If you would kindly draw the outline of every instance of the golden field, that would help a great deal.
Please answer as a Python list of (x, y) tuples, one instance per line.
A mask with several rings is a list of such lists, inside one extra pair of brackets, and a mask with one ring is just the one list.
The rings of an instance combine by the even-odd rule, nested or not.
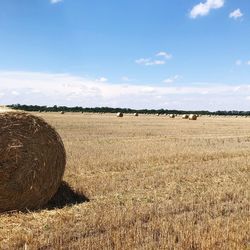
[(172, 119), (162, 116), (153, 116), (140, 115), (136, 117), (128, 115), (118, 119), (114, 114), (79, 114), (37, 113), (56, 128), (62, 137), (67, 151), (67, 167), (64, 179), (76, 192), (80, 192), (91, 201), (58, 209), (47, 209), (24, 213), (8, 213), (0, 215), (0, 249), (120, 249), (250, 249), (250, 118), (221, 117), (201, 117), (196, 121), (183, 120), (179, 117)]

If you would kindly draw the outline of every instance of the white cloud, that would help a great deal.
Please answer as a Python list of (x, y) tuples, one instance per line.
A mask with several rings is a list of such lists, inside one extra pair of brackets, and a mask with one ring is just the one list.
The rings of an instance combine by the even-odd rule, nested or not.
[(145, 66), (145, 64), (150, 62), (152, 60), (149, 58), (141, 58), (134, 61), (138, 64), (144, 64)]
[(173, 83), (174, 81), (174, 79), (170, 78), (165, 79), (163, 82), (166, 83)]
[(51, 5), (52, 4), (56, 4), (62, 2), (64, 0), (50, 0)]
[(166, 62), (163, 60), (155, 60), (148, 62), (145, 64), (146, 66), (159, 65), (164, 65)]
[(160, 56), (165, 58), (166, 59), (171, 59), (172, 57), (172, 55), (166, 52), (162, 51), (160, 52), (159, 52), (155, 55), (159, 57)]
[(20, 94), (20, 93), (14, 90), (10, 92), (12, 93), (11, 94), (15, 96), (21, 95)]
[(250, 60), (246, 61), (244, 61), (240, 59), (239, 59), (235, 61), (235, 65), (239, 66), (244, 65), (249, 65), (250, 67)]
[(244, 16), (243, 15), (243, 14), (239, 8), (235, 10), (229, 14), (229, 18), (232, 18), (236, 20)]
[(190, 12), (189, 14), (191, 18), (195, 19), (196, 18), (199, 16), (205, 16), (209, 14), (212, 9), (218, 9), (224, 6), (225, 0), (206, 0), (206, 2), (204, 3), (200, 3), (194, 6)]
[[(169, 53), (163, 51), (159, 51), (161, 52), (156, 53), (154, 58), (153, 59), (151, 58), (142, 58), (135, 60), (135, 63), (142, 65), (149, 66), (158, 65), (162, 65), (166, 64), (166, 60), (170, 60), (172, 57), (173, 56)], [(160, 59), (156, 59), (156, 57), (161, 57), (164, 59), (158, 60)]]
[(167, 84), (172, 83), (173, 83), (177, 80), (181, 78), (180, 77), (179, 75), (175, 75), (175, 76), (168, 78), (163, 81), (165, 83), (169, 83)]
[(124, 82), (131, 82), (135, 80), (127, 76), (123, 76), (122, 78), (121, 76), (121, 80)]
[(143, 108), (158, 108), (181, 109), (196, 110), (200, 109), (211, 110), (249, 110), (249, 101), (247, 98), (250, 92), (250, 85), (228, 85), (217, 83), (190, 84), (189, 86), (162, 86), (143, 84), (127, 84), (103, 82), (98, 82), (94, 79), (90, 79), (67, 74), (53, 74), (34, 72), (10, 72), (0, 71), (0, 103), (5, 104), (21, 103), (43, 105), (61, 105), (90, 107), (101, 106), (120, 107)]
[(104, 77), (101, 77), (95, 80), (98, 82), (107, 82), (108, 80), (108, 79)]
[(242, 65), (242, 60), (238, 59), (239, 60), (236, 60), (235, 64), (238, 66)]
[(164, 65), (166, 62), (163, 60), (153, 60), (149, 58), (139, 58), (141, 59), (137, 59), (135, 62), (138, 64), (147, 66), (160, 65)]

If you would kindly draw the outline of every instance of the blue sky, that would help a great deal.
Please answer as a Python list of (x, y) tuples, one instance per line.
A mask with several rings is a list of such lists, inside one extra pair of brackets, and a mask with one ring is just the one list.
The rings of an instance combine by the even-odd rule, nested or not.
[(142, 108), (152, 108), (205, 109), (213, 110), (224, 109), (233, 109), (250, 110), (250, 0), (142, 0), (110, 1), (96, 0), (1, 0), (0, 8), (0, 104), (18, 103), (54, 105), (104, 106)]

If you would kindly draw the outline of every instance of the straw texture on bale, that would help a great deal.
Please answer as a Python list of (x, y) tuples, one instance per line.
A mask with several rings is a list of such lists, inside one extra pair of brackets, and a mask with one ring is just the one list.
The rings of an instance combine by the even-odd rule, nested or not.
[(58, 133), (41, 118), (26, 113), (10, 112), (0, 114), (0, 212), (16, 210), (36, 209), (44, 206), (58, 190), (64, 173), (66, 161), (66, 155), (63, 143)]
[(192, 113), (189, 117), (189, 120), (197, 120), (197, 115), (193, 114)]

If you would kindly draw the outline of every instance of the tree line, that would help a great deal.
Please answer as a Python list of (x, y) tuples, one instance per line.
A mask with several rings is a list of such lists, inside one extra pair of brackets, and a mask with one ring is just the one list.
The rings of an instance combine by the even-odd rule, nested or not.
[(180, 110), (158, 109), (138, 109), (122, 108), (100, 107), (81, 107), (77, 106), (73, 107), (61, 106), (53, 105), (55, 106), (49, 106), (29, 105), (14, 104), (12, 105), (8, 105), (8, 108), (9, 107), (16, 110), (20, 110), (32, 112), (32, 111), (37, 112), (80, 112), (103, 113), (114, 113), (121, 112), (125, 114), (129, 113), (148, 114), (186, 114), (209, 115), (218, 115), (225, 116), (229, 115), (246, 116), (250, 116), (250, 111), (238, 111), (234, 110), (230, 111), (218, 111), (212, 112), (205, 110), (196, 111)]

